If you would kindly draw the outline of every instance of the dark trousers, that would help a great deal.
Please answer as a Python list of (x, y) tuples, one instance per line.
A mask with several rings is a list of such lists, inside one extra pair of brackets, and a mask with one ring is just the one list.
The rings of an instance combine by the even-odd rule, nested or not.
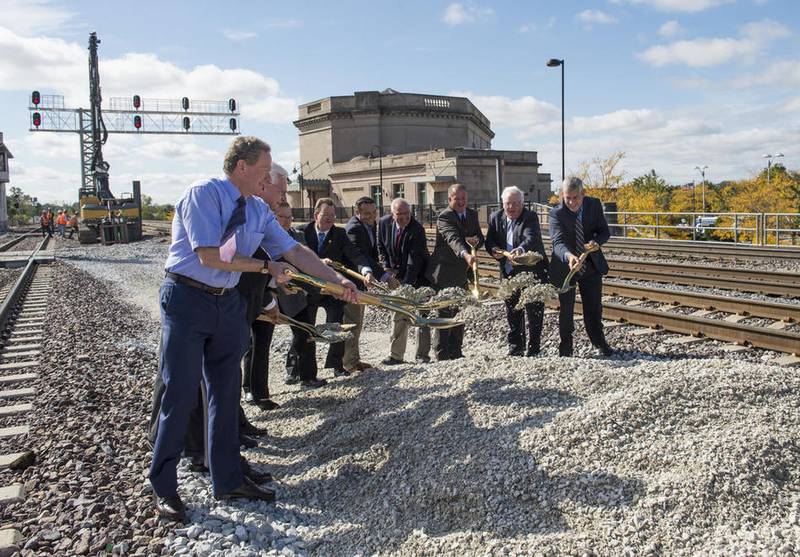
[[(580, 291), (583, 311), (583, 318), (587, 333), (593, 345), (598, 347), (606, 345), (602, 323), (602, 275), (594, 270), (588, 272), (577, 281), (577, 287)], [(559, 295), (559, 302), (560, 306), (559, 317), (560, 353), (571, 353), (573, 344), (574, 318), (573, 314), (576, 294), (574, 287), (567, 292)]]
[[(507, 337), (509, 355), (523, 355), (532, 356), (539, 353), (544, 311), (544, 303), (525, 304), (524, 310), (515, 310), (520, 294), (518, 290), (514, 295), (505, 300), (506, 315), (509, 326)], [(526, 333), (526, 320), (527, 322), (527, 336)]]
[(214, 493), (219, 494), (232, 491), (243, 483), (238, 441), (238, 405), (240, 389), (240, 361), (247, 347), (248, 337), (245, 300), (236, 289), (223, 296), (216, 296), (166, 278), (160, 292), (162, 331), (161, 371), (165, 388), (162, 396), (157, 435), (155, 440), (149, 478), (156, 494), (160, 496), (170, 496), (177, 493), (177, 465), (185, 446), (185, 438), (190, 415), (197, 406), (197, 394), (201, 380), (205, 383), (208, 396), (208, 461)]
[[(298, 378), (302, 381), (316, 379), (317, 373), (316, 348), (315, 342), (309, 340), (309, 334), (303, 330), (291, 327), (293, 337), (286, 361), (286, 370), (287, 374)], [(309, 307), (307, 306), (293, 317), (297, 320), (306, 323), (314, 324), (310, 317)]]
[(269, 369), (269, 352), (274, 330), (274, 324), (256, 319), (250, 327), (250, 345), (243, 359), (243, 386), (244, 390), (251, 393), (255, 401), (269, 399), (268, 375)]
[[(319, 307), (324, 308), (326, 313), (326, 323), (342, 323), (343, 319), (344, 302), (328, 296), (325, 296), (320, 299), (314, 299), (310, 297), (307, 308), (309, 320), (312, 324), (316, 322), (316, 317)], [(330, 343), (325, 362), (325, 368), (339, 369), (343, 369), (344, 342)]]
[[(440, 328), (435, 329), (434, 350), (436, 357), (439, 361), (463, 357), (462, 349), (464, 330), (464, 326), (461, 325), (456, 327), (440, 329)], [(455, 317), (458, 312), (458, 308), (447, 308), (436, 311), (439, 318), (448, 318)]]

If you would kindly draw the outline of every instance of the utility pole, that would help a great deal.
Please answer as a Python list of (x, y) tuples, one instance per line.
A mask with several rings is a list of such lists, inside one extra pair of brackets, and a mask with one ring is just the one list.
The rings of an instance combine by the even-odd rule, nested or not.
[(705, 203), (705, 170), (709, 167), (706, 165), (701, 166), (697, 166), (694, 168), (701, 173), (702, 179), (702, 214), (705, 215), (706, 204)]

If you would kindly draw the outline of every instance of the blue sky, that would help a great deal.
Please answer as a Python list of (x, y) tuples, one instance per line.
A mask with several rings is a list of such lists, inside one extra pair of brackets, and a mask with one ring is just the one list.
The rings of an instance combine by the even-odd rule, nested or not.
[[(653, 168), (673, 184), (695, 179), (694, 165), (707, 164), (710, 180), (750, 177), (763, 166), (762, 153), (783, 151), (787, 167), (800, 168), (800, 3), (796, 0), (627, 0), (495, 2), (252, 2), (79, 2), (0, 0), (0, 128), (13, 153), (11, 183), (44, 200), (73, 200), (79, 181), (78, 138), (70, 134), (28, 133), (28, 99), (31, 90), (64, 94), (69, 106), (87, 106), (87, 37), (93, 29), (100, 37), (101, 82), (105, 98), (138, 94), (145, 97), (215, 99), (238, 98), (242, 110), (241, 131), (262, 137), (273, 145), (276, 160), (290, 167), (298, 158), (297, 132), (293, 125), (297, 104), (332, 95), (388, 88), (409, 92), (467, 95), (492, 122), (495, 148), (536, 150), (545, 171), (560, 176), (560, 70), (544, 66), (550, 57), (566, 59), (567, 169), (623, 149), (623, 170), (632, 178)], [(229, 139), (162, 136), (133, 137), (110, 136), (104, 155), (111, 164), (112, 192), (129, 191), (131, 179), (142, 179), (144, 192), (160, 202), (173, 202), (191, 180), (220, 173), (221, 159)]]

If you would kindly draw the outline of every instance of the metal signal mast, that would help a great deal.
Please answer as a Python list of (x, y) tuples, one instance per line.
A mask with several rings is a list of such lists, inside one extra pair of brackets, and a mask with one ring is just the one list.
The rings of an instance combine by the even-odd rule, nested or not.
[(195, 101), (185, 97), (173, 100), (157, 99), (144, 99), (138, 96), (111, 98), (108, 108), (103, 109), (99, 75), (97, 50), (100, 41), (94, 31), (89, 36), (89, 108), (66, 108), (63, 95), (43, 95), (38, 91), (32, 91), (29, 107), (30, 117), (30, 131), (67, 132), (78, 133), (80, 138), (81, 168), (81, 189), (94, 191), (100, 199), (113, 199), (108, 183), (109, 164), (103, 159), (102, 148), (110, 133), (145, 134), (214, 135), (237, 135), (239, 113), (234, 98), (227, 101)]

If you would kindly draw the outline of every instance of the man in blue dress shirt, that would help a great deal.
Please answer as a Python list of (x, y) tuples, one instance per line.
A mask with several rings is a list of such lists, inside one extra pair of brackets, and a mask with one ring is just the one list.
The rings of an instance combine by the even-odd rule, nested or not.
[[(166, 277), (160, 291), (162, 323), (161, 371), (165, 385), (149, 477), (154, 490), (158, 515), (175, 520), (185, 520), (185, 508), (177, 492), (177, 467), (183, 448), (189, 415), (196, 404), (199, 382), (205, 381), (208, 395), (208, 460), (214, 495), (217, 499), (244, 498), (274, 500), (274, 492), (260, 487), (243, 476), (240, 464), (238, 440), (239, 365), (249, 341), (245, 299), (236, 288), (241, 272), (265, 272), (275, 277), (280, 284), (286, 282), (285, 270), (292, 268), (290, 264), (274, 261), (280, 257), (308, 273), (345, 286), (343, 297), (347, 302), (356, 302), (356, 286), (322, 263), (314, 253), (288, 236), (264, 202), (256, 196), (268, 184), (272, 160), (269, 145), (254, 137), (238, 137), (230, 146), (224, 160), (225, 177), (201, 181), (190, 185), (176, 205), (172, 228), (172, 241), (165, 266)], [(260, 245), (272, 259), (267, 262), (250, 257)]]

